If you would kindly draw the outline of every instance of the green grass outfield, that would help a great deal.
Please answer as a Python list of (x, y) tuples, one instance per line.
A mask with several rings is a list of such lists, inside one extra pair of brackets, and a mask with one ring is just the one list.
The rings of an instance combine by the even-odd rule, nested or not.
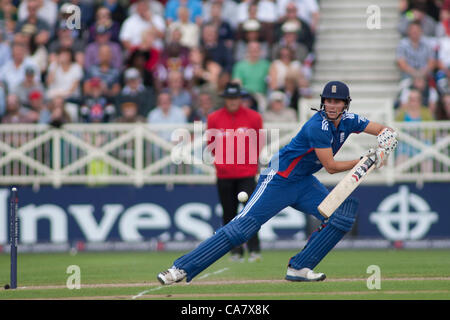
[[(44, 254), (19, 254), (18, 267), (18, 290), (0, 290), (0, 299), (127, 299), (226, 300), (231, 299), (257, 300), (341, 299), (450, 299), (450, 250), (335, 250), (317, 267), (317, 271), (326, 273), (327, 280), (317, 283), (297, 283), (284, 280), (288, 258), (296, 253), (292, 251), (263, 251), (263, 261), (251, 263), (230, 262), (228, 254), (198, 276), (189, 284), (183, 282), (169, 286), (161, 286), (156, 279), (156, 274), (170, 266), (174, 259), (180, 256), (180, 252), (80, 253), (73, 255), (66, 253)], [(69, 275), (66, 271), (69, 265), (78, 265), (81, 271), (81, 289), (70, 290), (65, 286)], [(367, 273), (367, 268), (371, 265), (378, 265), (381, 271), (381, 289), (368, 290), (367, 279), (372, 275)], [(9, 273), (10, 263), (8, 254), (0, 254), (0, 283), (2, 287), (9, 282)]]

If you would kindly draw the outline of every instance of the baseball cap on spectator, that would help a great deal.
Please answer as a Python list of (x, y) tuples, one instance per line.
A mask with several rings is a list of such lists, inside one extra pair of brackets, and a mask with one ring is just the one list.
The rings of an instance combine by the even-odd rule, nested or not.
[(126, 80), (139, 79), (141, 76), (139, 71), (135, 68), (130, 68), (126, 70), (124, 75), (125, 79)]
[(29, 93), (29, 100), (41, 99), (43, 95), (42, 94), (39, 90), (34, 90)]
[(25, 74), (28, 75), (34, 75), (35, 73), (35, 71), (33, 67), (31, 66), (26, 66), (25, 69)]
[(92, 87), (100, 87), (102, 82), (102, 80), (101, 79), (97, 77), (92, 77), (94, 78), (89, 79), (89, 85)]
[(257, 20), (253, 19), (248, 19), (250, 20), (245, 21), (243, 25), (244, 32), (245, 31), (259, 31), (261, 25), (260, 24)]
[(282, 25), (282, 29), (283, 33), (290, 33), (297, 32), (299, 30), (299, 26), (296, 22), (292, 21), (287, 21)]
[(283, 92), (279, 91), (274, 91), (270, 94), (269, 99), (270, 102), (276, 101), (280, 101), (284, 102), (286, 98), (286, 96)]

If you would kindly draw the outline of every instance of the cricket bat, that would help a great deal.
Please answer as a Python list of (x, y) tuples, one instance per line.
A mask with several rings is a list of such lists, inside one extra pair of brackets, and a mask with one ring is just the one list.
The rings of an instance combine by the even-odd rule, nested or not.
[(320, 214), (326, 218), (329, 218), (335, 211), (346, 199), (356, 188), (364, 179), (366, 175), (370, 173), (375, 167), (375, 160), (370, 158), (371, 157), (364, 156), (347, 174), (335, 187), (321, 203), (318, 207)]

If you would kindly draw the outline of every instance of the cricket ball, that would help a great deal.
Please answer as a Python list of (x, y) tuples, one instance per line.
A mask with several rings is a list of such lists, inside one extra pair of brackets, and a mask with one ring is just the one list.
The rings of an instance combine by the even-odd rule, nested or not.
[(242, 191), (238, 194), (238, 198), (239, 202), (243, 203), (247, 201), (248, 199), (248, 195), (245, 191)]

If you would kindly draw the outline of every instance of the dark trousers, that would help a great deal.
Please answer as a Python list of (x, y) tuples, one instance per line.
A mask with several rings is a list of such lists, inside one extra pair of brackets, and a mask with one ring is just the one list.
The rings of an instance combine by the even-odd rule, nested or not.
[[(217, 179), (217, 184), (219, 197), (223, 210), (222, 222), (224, 226), (236, 216), (239, 204), (239, 201), (237, 197), (239, 192), (244, 191), (248, 194), (249, 198), (255, 189), (256, 185), (255, 177), (245, 177), (247, 178), (224, 179)], [(258, 235), (258, 233), (247, 242), (247, 247), (249, 252), (260, 252), (260, 245)], [(231, 253), (236, 254), (243, 254), (244, 251), (242, 246), (231, 249)]]

